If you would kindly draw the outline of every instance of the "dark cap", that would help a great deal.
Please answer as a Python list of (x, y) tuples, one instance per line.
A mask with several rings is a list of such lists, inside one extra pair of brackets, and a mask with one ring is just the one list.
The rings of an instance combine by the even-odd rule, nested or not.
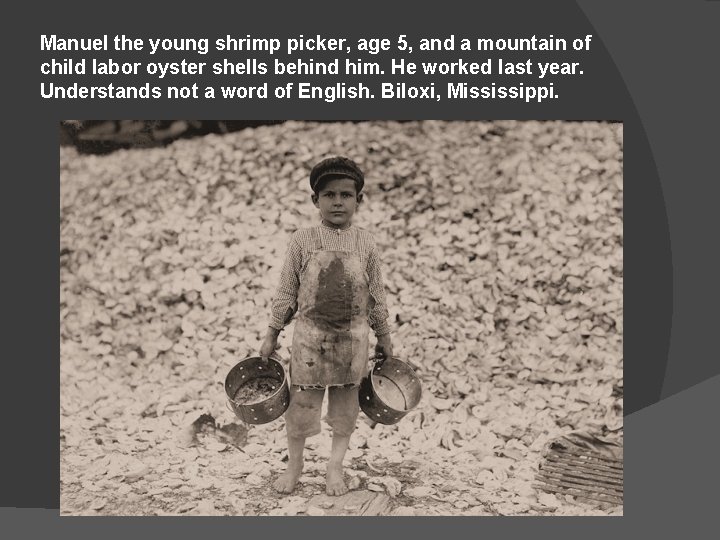
[(358, 194), (363, 188), (364, 184), (364, 175), (356, 163), (348, 158), (339, 156), (328, 158), (323, 160), (314, 166), (310, 174), (310, 185), (314, 193), (317, 193), (317, 187), (322, 179), (335, 178), (349, 178), (354, 180)]

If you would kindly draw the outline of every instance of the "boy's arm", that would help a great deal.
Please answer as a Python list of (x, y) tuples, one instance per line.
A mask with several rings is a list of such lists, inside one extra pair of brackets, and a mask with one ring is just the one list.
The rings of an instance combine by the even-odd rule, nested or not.
[(376, 357), (380, 357), (382, 361), (387, 358), (392, 356), (392, 346), (390, 334), (391, 330), (388, 323), (389, 313), (387, 308), (384, 284), (382, 276), (380, 261), (377, 249), (373, 243), (368, 259), (367, 269), (368, 271), (370, 293), (374, 301), (369, 316), (369, 323), (377, 338)]
[(281, 273), (279, 282), (275, 296), (272, 302), (271, 313), (269, 323), (270, 327), (280, 331), (289, 323), (296, 309), (297, 299), (299, 284), (299, 276), (302, 265), (302, 254), (300, 246), (294, 236), (290, 241)]
[(280, 279), (272, 305), (267, 334), (260, 351), (261, 356), (267, 357), (276, 349), (279, 333), (290, 321), (296, 310), (299, 284), (299, 276), (302, 265), (302, 255), (300, 245), (294, 237), (290, 241), (281, 273)]

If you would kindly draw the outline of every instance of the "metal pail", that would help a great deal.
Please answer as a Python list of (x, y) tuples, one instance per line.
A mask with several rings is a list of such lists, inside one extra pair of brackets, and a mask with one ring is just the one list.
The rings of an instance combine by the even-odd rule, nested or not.
[[(250, 356), (242, 360), (229, 371), (225, 380), (225, 390), (229, 406), (236, 416), (241, 420), (249, 424), (261, 424), (268, 423), (278, 418), (287, 410), (289, 403), (289, 391), (288, 380), (282, 363), (276, 358), (270, 357), (267, 364), (260, 356)], [(239, 403), (234, 399), (238, 391), (244, 384), (260, 377), (267, 377), (277, 381), (277, 388), (270, 396), (263, 400), (255, 403)]]
[(388, 358), (382, 365), (375, 365), (368, 375), (362, 380), (359, 391), (360, 407), (367, 416), (376, 422), (388, 425), (395, 424), (414, 408), (418, 405), (421, 399), (422, 391), (420, 380), (410, 365), (396, 357)]

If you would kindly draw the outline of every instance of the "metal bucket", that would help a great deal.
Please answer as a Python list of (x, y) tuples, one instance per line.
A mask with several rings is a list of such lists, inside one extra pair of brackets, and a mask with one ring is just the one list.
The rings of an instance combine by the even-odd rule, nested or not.
[[(267, 364), (260, 356), (252, 356), (243, 359), (228, 372), (225, 381), (225, 390), (229, 407), (240, 420), (249, 424), (261, 424), (268, 423), (278, 418), (287, 410), (289, 403), (289, 391), (288, 380), (283, 365), (278, 358), (269, 357)], [(250, 381), (260, 377), (270, 377), (278, 382), (277, 388), (272, 395), (265, 399), (256, 403), (239, 403), (234, 400), (239, 388)]]
[(390, 425), (398, 422), (420, 402), (422, 393), (422, 387), (419, 379), (410, 365), (396, 357), (388, 358), (382, 365), (375, 364), (369, 374), (362, 380), (359, 391), (360, 406), (363, 412), (374, 421), (383, 424)]

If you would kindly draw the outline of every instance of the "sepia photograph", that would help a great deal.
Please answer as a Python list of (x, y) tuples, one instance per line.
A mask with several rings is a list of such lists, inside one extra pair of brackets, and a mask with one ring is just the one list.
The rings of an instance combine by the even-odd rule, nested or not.
[(60, 242), (60, 516), (621, 516), (623, 507), (623, 123), (606, 121), (334, 121), (66, 120), (59, 123)]

